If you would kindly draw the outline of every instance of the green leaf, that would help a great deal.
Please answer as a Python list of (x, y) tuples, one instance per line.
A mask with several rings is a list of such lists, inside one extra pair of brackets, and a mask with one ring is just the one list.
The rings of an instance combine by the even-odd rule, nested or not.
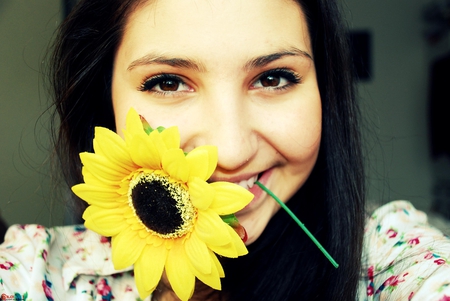
[(223, 221), (232, 227), (234, 227), (238, 225), (239, 223), (238, 219), (236, 218), (235, 214), (230, 214), (228, 215), (220, 216)]

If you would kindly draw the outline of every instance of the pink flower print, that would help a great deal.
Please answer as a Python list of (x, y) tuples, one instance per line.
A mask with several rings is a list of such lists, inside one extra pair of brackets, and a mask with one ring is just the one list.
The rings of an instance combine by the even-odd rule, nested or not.
[(376, 293), (380, 293), (382, 291), (386, 288), (391, 291), (395, 289), (399, 284), (405, 281), (405, 276), (406, 276), (410, 273), (406, 273), (401, 276), (400, 275), (394, 276), (389, 277), (379, 288)]
[(370, 266), (368, 269), (368, 271), (369, 285), (367, 287), (367, 296), (372, 296), (374, 293), (374, 285), (373, 278), (374, 270), (374, 266)]
[(392, 229), (389, 229), (386, 234), (388, 234), (386, 235), (390, 238), (395, 238), (397, 236), (398, 232)]
[(413, 298), (414, 294), (414, 292), (411, 292), (408, 298), (408, 301), (409, 301)]
[(424, 259), (428, 259), (427, 260), (434, 258), (433, 253), (431, 252), (427, 252), (424, 257)]
[(450, 296), (444, 295), (445, 296), (438, 301), (450, 301)]
[(384, 286), (396, 286), (402, 281), (399, 281), (399, 276), (392, 276), (390, 277), (386, 280), (384, 284), (386, 285)]
[[(43, 235), (42, 231), (36, 231), (33, 236), (33, 238), (35, 238), (42, 237)], [(44, 229), (46, 229), (41, 225), (37, 225), (36, 228), (37, 230)], [(46, 230), (45, 232), (47, 233)]]
[(85, 248), (80, 248), (76, 250), (77, 255), (78, 254), (82, 254), (80, 256), (83, 261), (87, 260), (86, 259), (87, 252), (86, 252)]
[(110, 242), (108, 238), (104, 236), (101, 236), (100, 238), (100, 242), (103, 244), (109, 244), (109, 242)]
[(47, 262), (47, 257), (48, 253), (47, 250), (44, 249), (43, 251), (42, 249), (41, 256), (45, 262), (46, 260)]
[(413, 245), (418, 245), (420, 242), (418, 237), (411, 239), (408, 241), (408, 244)]
[[(440, 258), (438, 259), (437, 259), (433, 262), (436, 263), (437, 265), (441, 265), (446, 263), (446, 261), (444, 259)], [(448, 300), (450, 301), (450, 299)]]
[(83, 234), (86, 230), (87, 229), (83, 226), (75, 226), (73, 235), (79, 242), (83, 241)]
[(70, 287), (68, 288), (72, 289), (76, 289), (76, 283), (74, 279), (70, 284)]
[(51, 290), (52, 284), (50, 281), (49, 282), (45, 276), (45, 278), (42, 282), (42, 287), (46, 296), (47, 300), (48, 301), (54, 301), (52, 294), (52, 288)]
[(112, 295), (111, 291), (111, 287), (108, 284), (107, 280), (103, 278), (101, 278), (96, 287), (97, 293), (98, 294), (101, 296), (102, 296), (102, 301), (109, 301), (114, 298)]
[(15, 265), (12, 262), (6, 261), (4, 263), (0, 263), (0, 269), (7, 270), (9, 270), (14, 269)]
[(131, 286), (129, 285), (127, 285), (125, 289), (125, 292), (132, 292), (133, 290)]
[(367, 288), (367, 296), (372, 296), (374, 294), (374, 290), (373, 283), (371, 283)]
[(370, 266), (368, 269), (368, 274), (369, 280), (373, 280), (373, 278), (374, 266)]

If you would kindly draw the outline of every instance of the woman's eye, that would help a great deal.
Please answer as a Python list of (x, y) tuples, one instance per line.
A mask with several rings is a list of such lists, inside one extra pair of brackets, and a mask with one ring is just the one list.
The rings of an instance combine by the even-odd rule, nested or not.
[(283, 69), (276, 69), (267, 71), (260, 75), (256, 81), (252, 84), (252, 88), (264, 88), (273, 90), (284, 89), (301, 82), (301, 78), (295, 73), (289, 70)]
[(146, 91), (165, 94), (180, 92), (185, 92), (190, 91), (193, 89), (183, 81), (179, 76), (168, 74), (160, 74), (162, 75), (157, 75), (147, 79), (140, 86), (139, 90), (144, 92)]

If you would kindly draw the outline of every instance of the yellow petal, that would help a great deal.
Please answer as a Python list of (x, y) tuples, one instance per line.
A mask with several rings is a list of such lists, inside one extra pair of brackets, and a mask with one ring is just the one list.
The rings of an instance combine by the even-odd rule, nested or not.
[(120, 181), (129, 174), (129, 171), (117, 165), (113, 164), (106, 158), (96, 154), (92, 153), (88, 153), (84, 152), (85, 153), (80, 153), (80, 158), (85, 168), (86, 168), (93, 174), (98, 177), (113, 181)]
[(231, 242), (225, 245), (218, 246), (214, 245), (208, 245), (209, 248), (216, 253), (223, 256), (231, 258), (235, 258), (239, 256), (246, 255), (248, 252), (242, 240), (237, 234), (230, 226), (226, 225), (229, 232), (231, 238), (232, 238)]
[(165, 247), (167, 250), (171, 250), (177, 240), (175, 239), (166, 239), (164, 240), (163, 240)]
[(194, 273), (194, 275), (202, 282), (216, 290), (221, 290), (220, 273), (222, 272), (223, 275), (223, 270), (221, 266), (220, 267), (220, 271), (218, 268), (215, 263), (217, 261), (218, 263), (218, 261), (215, 255), (212, 251), (208, 250), (208, 254), (207, 258), (211, 263), (212, 266), (211, 273), (202, 273), (197, 270), (193, 267)]
[(114, 208), (118, 206), (116, 200), (121, 198), (121, 196), (111, 189), (82, 183), (76, 185), (71, 188), (76, 195), (90, 204), (95, 204), (102, 207), (107, 208)]
[(208, 145), (204, 145), (196, 148), (187, 154), (186, 158), (191, 170), (191, 177), (198, 177), (203, 180), (209, 179), (216, 168), (218, 160), (218, 154), (217, 147)]
[(209, 250), (212, 260), (215, 265), (218, 272), (219, 277), (223, 278), (224, 276), (225, 278), (225, 274), (222, 266), (215, 253), (210, 250)]
[(145, 240), (146, 242), (146, 238), (151, 235), (148, 231), (143, 228), (139, 230), (138, 229), (138, 233), (140, 238)]
[(212, 271), (212, 263), (209, 257), (209, 253), (207, 248), (204, 242), (199, 239), (195, 232), (193, 232), (190, 237), (190, 238), (185, 241), (184, 246), (185, 251), (188, 258), (189, 258), (190, 262), (196, 270), (203, 274), (210, 274)]
[(217, 214), (221, 215), (225, 215), (234, 213), (242, 209), (252, 201), (254, 195), (244, 188), (238, 185), (232, 183), (226, 182), (215, 182), (210, 184), (214, 188), (216, 192), (214, 200), (210, 206), (210, 209), (214, 210)]
[(94, 149), (95, 153), (102, 156), (107, 158), (114, 164), (116, 164), (130, 172), (136, 168), (129, 154), (125, 141), (118, 135), (114, 132), (108, 129), (101, 127), (95, 127), (95, 137), (93, 141)]
[(158, 247), (162, 245), (164, 241), (165, 240), (155, 235), (149, 235), (146, 239), (146, 244), (148, 245), (152, 245), (156, 247)]
[(230, 236), (232, 239), (232, 244), (235, 246), (237, 253), (238, 256), (242, 256), (248, 254), (248, 251), (245, 245), (245, 244), (240, 237), (232, 227), (228, 225), (226, 225), (229, 232)]
[(124, 137), (125, 135), (125, 139), (128, 143), (128, 140), (132, 138), (136, 134), (143, 133), (145, 134), (142, 123), (140, 119), (139, 115), (135, 110), (134, 108), (130, 108), (130, 109), (127, 114), (126, 121), (126, 129), (123, 129)]
[(171, 177), (184, 183), (188, 181), (190, 172), (188, 167), (186, 163), (186, 159), (184, 153), (181, 149), (170, 149), (165, 152), (162, 157), (162, 164), (163, 170), (167, 172)]
[(206, 182), (196, 177), (190, 179), (192, 180), (188, 183), (190, 198), (194, 206), (200, 210), (204, 210), (208, 209), (215, 197), (215, 190)]
[[(119, 194), (122, 195), (127, 195), (130, 185), (130, 180), (128, 179), (124, 179), (120, 184), (119, 188), (115, 191)], [(133, 173), (133, 174), (137, 174), (137, 171)], [(132, 178), (131, 176), (130, 178)]]
[(160, 156), (161, 157), (168, 149), (162, 137), (161, 133), (160, 133), (156, 130), (155, 130), (148, 135), (148, 140), (152, 141), (152, 142), (158, 151)]
[(195, 282), (195, 277), (191, 270), (189, 266), (188, 259), (185, 254), (184, 249), (181, 243), (175, 243), (169, 252), (165, 268), (168, 279), (174, 291), (179, 298), (183, 301), (187, 300), (193, 295)]
[(136, 221), (136, 215), (132, 210), (128, 210), (130, 211), (124, 212), (124, 215), (125, 219), (135, 219)]
[(134, 266), (135, 275), (136, 283), (141, 299), (145, 299), (149, 294), (153, 292), (160, 280), (161, 279), (168, 252), (163, 246), (157, 247), (147, 245), (144, 248), (140, 256), (136, 262)]
[(211, 245), (207, 246), (214, 252), (222, 256), (232, 258), (237, 258), (239, 255), (237, 251), (235, 246), (231, 243), (221, 246), (217, 246)]
[(145, 239), (141, 239), (136, 231), (133, 231), (128, 228), (126, 228), (116, 236), (112, 237), (112, 258), (114, 266), (117, 270), (126, 268), (134, 264), (141, 254), (143, 249), (146, 246)]
[(112, 181), (107, 179), (98, 177), (98, 175), (95, 175), (90, 172), (86, 167), (87, 166), (83, 166), (82, 169), (82, 173), (84, 182), (88, 184), (96, 186), (109, 187), (113, 186), (118, 187), (118, 181), (116, 180)]
[(123, 215), (125, 209), (123, 208), (105, 209), (94, 206), (90, 206), (83, 212), (83, 218), (85, 221), (85, 226), (89, 229), (103, 236), (110, 237), (116, 235), (123, 230), (128, 226), (125, 222)]
[(165, 129), (165, 130), (161, 132), (161, 137), (165, 145), (166, 145), (167, 149), (179, 148), (180, 146), (180, 135), (177, 127), (170, 127)]
[(230, 243), (231, 239), (227, 226), (223, 221), (217, 214), (210, 210), (202, 211), (201, 209), (198, 213), (198, 217), (197, 221), (195, 225), (195, 231), (200, 239), (206, 243), (208, 247), (211, 245), (221, 246), (222, 245), (226, 245)]
[(145, 234), (141, 233), (141, 230), (143, 230), (148, 233), (144, 228), (143, 226), (139, 221), (138, 223), (136, 218), (135, 217), (136, 222), (130, 225), (131, 228), (130, 229), (138, 232), (140, 237), (143, 238), (145, 238), (149, 235), (143, 235)]
[(143, 133), (134, 136), (132, 139), (129, 139), (129, 143), (130, 153), (133, 161), (138, 165), (143, 167), (147, 167), (153, 169), (161, 169), (161, 160), (160, 153), (153, 141), (148, 138), (147, 134)]

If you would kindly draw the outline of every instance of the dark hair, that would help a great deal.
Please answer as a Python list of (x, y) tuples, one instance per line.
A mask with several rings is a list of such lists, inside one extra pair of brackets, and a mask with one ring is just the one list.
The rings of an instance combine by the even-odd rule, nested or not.
[(297, 0), (306, 16), (310, 33), (323, 111), (322, 138), (318, 159), (312, 173), (305, 184), (287, 204), (332, 255), (340, 265), (336, 270), (331, 264), (294, 222), (281, 210), (272, 218), (260, 238), (253, 244), (249, 246), (249, 256), (226, 261), (227, 265), (234, 270), (232, 276), (228, 273), (224, 280), (224, 287), (232, 292), (232, 300), (356, 300), (358, 281), (361, 276), (361, 259), (364, 222), (365, 185), (359, 124), (359, 112), (355, 97), (352, 66), (345, 27), (341, 22), (339, 8), (334, 0)]
[[(115, 124), (111, 98), (112, 67), (115, 51), (120, 41), (127, 15), (141, 0), (123, 0), (117, 1), (101, 0), (99, 1), (80, 1), (74, 9), (59, 27), (50, 58), (49, 73), (55, 111), (53, 129), (53, 139), (55, 147), (55, 162), (66, 183), (66, 187), (71, 187), (76, 184), (82, 182), (81, 167), (79, 153), (83, 151), (92, 151), (92, 143), (95, 126), (101, 126), (114, 130)], [(75, 216), (74, 220), (81, 221), (81, 215), (86, 207), (86, 203), (73, 195), (69, 204)]]
[[(335, 0), (297, 0), (307, 17), (323, 110), (323, 130), (320, 150), (317, 162), (308, 180), (290, 201), (288, 205), (338, 262), (341, 266), (336, 270), (297, 225), (280, 210), (271, 220), (260, 238), (249, 247), (249, 254), (241, 258), (223, 261), (226, 276), (223, 281), (223, 289), (230, 300), (355, 300), (360, 272), (364, 218), (364, 205), (365, 189), (360, 137), (358, 124), (359, 112), (355, 101), (351, 62), (347, 46), (346, 31), (340, 19), (339, 9)], [(80, 161), (78, 155), (82, 151), (92, 151), (93, 127), (99, 125), (115, 130), (110, 91), (113, 59), (127, 16), (141, 0), (92, 0), (81, 2), (61, 26), (56, 42), (52, 64), (52, 77), (56, 109), (60, 117), (60, 128), (56, 142), (56, 147), (68, 186), (82, 182)]]

